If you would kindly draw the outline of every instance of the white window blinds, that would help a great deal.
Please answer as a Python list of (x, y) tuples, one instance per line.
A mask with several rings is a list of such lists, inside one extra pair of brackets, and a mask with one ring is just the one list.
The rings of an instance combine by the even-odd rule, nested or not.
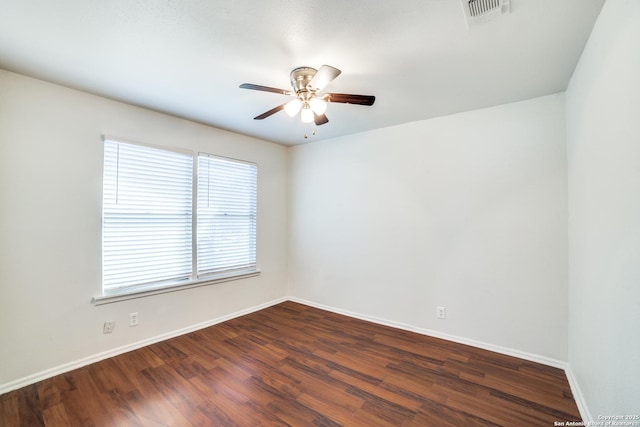
[(197, 240), (197, 272), (198, 278), (224, 273), (256, 270), (256, 215), (257, 193), (257, 165), (230, 159), (202, 154), (198, 155)]
[(174, 283), (189, 279), (192, 275), (192, 205), (193, 156), (189, 154), (106, 140), (104, 144), (103, 217), (103, 293), (116, 292), (123, 288)]

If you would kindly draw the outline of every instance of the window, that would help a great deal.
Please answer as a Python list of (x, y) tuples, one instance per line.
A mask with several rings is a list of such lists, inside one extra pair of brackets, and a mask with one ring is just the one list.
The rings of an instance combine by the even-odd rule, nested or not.
[(256, 273), (256, 238), (257, 166), (251, 163), (199, 153), (196, 163), (192, 152), (163, 149), (105, 139), (104, 144), (103, 208), (103, 296), (127, 294), (178, 286), (196, 285), (216, 280)]
[(197, 274), (199, 278), (222, 272), (255, 269), (256, 261), (256, 211), (257, 189), (257, 170), (256, 165), (203, 154), (199, 154), (198, 159), (197, 238)]

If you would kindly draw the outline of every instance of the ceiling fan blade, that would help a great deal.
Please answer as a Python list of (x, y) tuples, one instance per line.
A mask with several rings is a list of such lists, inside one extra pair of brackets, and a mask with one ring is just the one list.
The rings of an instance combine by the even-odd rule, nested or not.
[(317, 126), (319, 126), (328, 123), (329, 121), (326, 115), (325, 114), (321, 114), (319, 115), (314, 113), (314, 121)]
[(342, 71), (338, 69), (327, 65), (322, 65), (309, 83), (309, 86), (317, 91), (321, 90), (328, 84), (336, 78)]
[(373, 105), (375, 101), (375, 96), (363, 95), (350, 94), (328, 93), (322, 97), (328, 102), (355, 104), (369, 106)]
[(275, 107), (262, 114), (255, 117), (254, 116), (254, 120), (261, 120), (266, 118), (284, 109), (285, 104), (281, 104), (281, 105)]
[(244, 83), (239, 86), (241, 88), (255, 90), (263, 91), (281, 94), (284, 95), (291, 95), (295, 94), (293, 92), (281, 89), (270, 87), (259, 85), (252, 84), (248, 83)]

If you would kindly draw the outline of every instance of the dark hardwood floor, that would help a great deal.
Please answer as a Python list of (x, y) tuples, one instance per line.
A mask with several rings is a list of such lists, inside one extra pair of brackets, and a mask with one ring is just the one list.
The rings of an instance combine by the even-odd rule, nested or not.
[(99, 362), (0, 396), (0, 426), (256, 426), (261, 425), (322, 426), (554, 426), (554, 421), (581, 420), (563, 370), (491, 352), (370, 323), (290, 302), (286, 302), (255, 313)]

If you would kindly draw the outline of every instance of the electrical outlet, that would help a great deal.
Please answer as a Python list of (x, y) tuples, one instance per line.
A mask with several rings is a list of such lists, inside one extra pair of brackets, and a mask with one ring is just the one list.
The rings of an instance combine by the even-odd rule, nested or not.
[(138, 312), (134, 312), (129, 314), (129, 321), (130, 319), (129, 325), (130, 327), (135, 326), (137, 326), (139, 322), (138, 316)]
[(437, 318), (440, 319), (445, 319), (446, 317), (446, 311), (445, 307), (441, 306), (438, 306), (437, 309)]
[(105, 321), (103, 328), (103, 333), (105, 334), (112, 333), (115, 325), (115, 321)]

